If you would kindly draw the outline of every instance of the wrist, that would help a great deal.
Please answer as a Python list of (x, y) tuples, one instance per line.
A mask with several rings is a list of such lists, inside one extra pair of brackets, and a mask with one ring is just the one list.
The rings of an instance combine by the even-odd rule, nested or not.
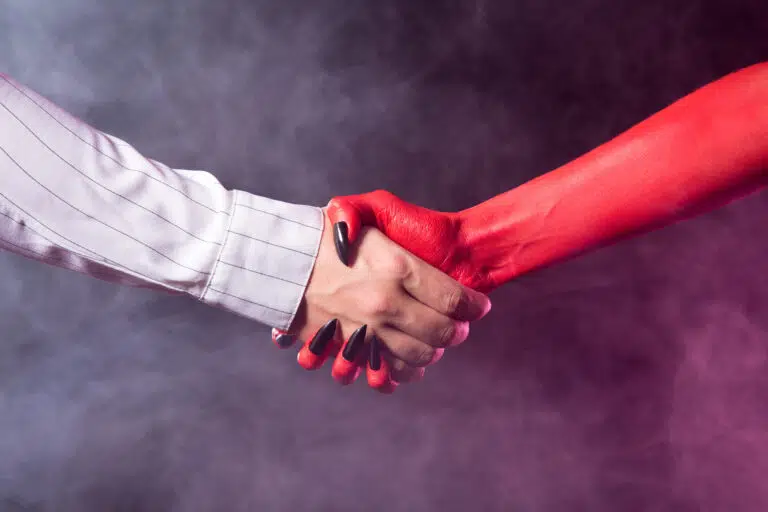
[[(538, 244), (537, 238), (541, 238), (542, 219), (546, 218), (547, 205), (542, 198), (537, 198), (536, 187), (529, 183), (456, 214), (461, 250), (465, 252), (473, 267), (489, 283), (483, 289), (487, 291), (496, 287), (530, 269), (526, 267), (526, 259), (533, 253), (531, 249)], [(527, 263), (531, 268), (532, 262)]]

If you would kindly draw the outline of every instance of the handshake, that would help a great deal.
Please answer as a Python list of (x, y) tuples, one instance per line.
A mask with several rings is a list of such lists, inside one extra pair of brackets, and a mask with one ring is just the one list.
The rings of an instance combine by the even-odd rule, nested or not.
[[(382, 392), (392, 392), (398, 383), (418, 380), (424, 376), (424, 368), (440, 359), (445, 348), (461, 344), (469, 335), (469, 322), (482, 318), (492, 308), (488, 296), (474, 289), (489, 290), (488, 277), (481, 258), (470, 259), (472, 252), (465, 246), (460, 216), (423, 209), (404, 202), (383, 190), (369, 194), (333, 199), (326, 210), (325, 226), (314, 270), (292, 329), (302, 339), (308, 339), (298, 354), (298, 364), (309, 370), (318, 369), (329, 357), (335, 357), (332, 369), (333, 378), (343, 384), (352, 383), (366, 366), (368, 385)], [(282, 348), (291, 347), (296, 337), (273, 329), (273, 341)], [(312, 327), (330, 315), (331, 319), (315, 332)], [(380, 228), (362, 227), (366, 224)]]
[(385, 393), (393, 391), (398, 383), (419, 380), (424, 374), (424, 367), (439, 360), (445, 348), (463, 343), (469, 333), (469, 322), (483, 318), (492, 307), (486, 293), (520, 275), (601, 246), (711, 210), (758, 189), (768, 183), (768, 64), (759, 64), (741, 70), (702, 87), (583, 156), (518, 187), (464, 211), (453, 213), (436, 212), (410, 204), (385, 191), (333, 199), (325, 212), (326, 220), (317, 260), (298, 313), (288, 333), (273, 331), (273, 340), (281, 347), (289, 347), (297, 337), (306, 341), (297, 358), (305, 369), (318, 369), (329, 357), (335, 357), (331, 375), (342, 384), (352, 383), (366, 366), (368, 385)]
[[(297, 358), (302, 367), (315, 370), (334, 357), (332, 376), (343, 384), (350, 384), (365, 370), (370, 387), (391, 393), (398, 384), (421, 379), (425, 367), (438, 361), (446, 348), (458, 345), (469, 336), (469, 323), (485, 316), (492, 307), (486, 293), (523, 274), (604, 245), (702, 213), (763, 187), (768, 181), (768, 66), (768, 62), (742, 69), (697, 90), (575, 160), (462, 212), (437, 212), (408, 203), (385, 191), (333, 198), (326, 209), (317, 255), (301, 251), (301, 276), (315, 263), (307, 284), (257, 270), (282, 262), (263, 256), (271, 242), (243, 234), (234, 245), (211, 240), (212, 233), (230, 233), (235, 222), (249, 224), (251, 215), (238, 206), (269, 216), (277, 214), (242, 204), (209, 175), (183, 176), (67, 115), (64, 122), (49, 112), (50, 102), (0, 75), (0, 98), (10, 116), (0, 132), (7, 142), (0, 172), (4, 177), (0, 205), (0, 246), (23, 255), (109, 280), (192, 295), (207, 303), (242, 313), (252, 305), (263, 319), (268, 309), (275, 325), (285, 327), (292, 316), (288, 331), (272, 333), (276, 344), (288, 348), (297, 338), (305, 342)], [(260, 298), (271, 289), (281, 310), (251, 300), (234, 290), (255, 288)], [(81, 169), (57, 153), (18, 114), (64, 148)], [(42, 184), (74, 171), (72, 186), (58, 193)], [(260, 276), (290, 282), (290, 293), (261, 285)], [(98, 196), (98, 219), (63, 197), (87, 204)], [(137, 239), (115, 226), (145, 226)], [(8, 152), (8, 148), (29, 161), (29, 171)], [(39, 142), (59, 159), (43, 159)], [(187, 195), (193, 188), (214, 207)], [(50, 239), (42, 233), (66, 229)], [(170, 190), (173, 195), (160, 201), (160, 192)], [(220, 264), (233, 271), (216, 272)], [(227, 281), (223, 290), (216, 279)]]

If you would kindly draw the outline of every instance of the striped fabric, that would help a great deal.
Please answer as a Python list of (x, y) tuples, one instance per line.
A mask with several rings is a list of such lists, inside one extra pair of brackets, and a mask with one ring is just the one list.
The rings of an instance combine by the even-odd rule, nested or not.
[(201, 301), (274, 327), (286, 329), (295, 315), (315, 261), (323, 227), (323, 216), (320, 208), (281, 202), (239, 191), (228, 191), (208, 172), (173, 169), (145, 157), (128, 144), (91, 127), (11, 79), (0, 74), (0, 246), (17, 254), (117, 283), (191, 295)]

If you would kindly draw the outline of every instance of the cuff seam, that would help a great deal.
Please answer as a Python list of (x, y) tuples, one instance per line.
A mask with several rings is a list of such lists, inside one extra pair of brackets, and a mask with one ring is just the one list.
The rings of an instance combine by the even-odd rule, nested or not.
[(228, 214), (229, 216), (226, 227), (225, 236), (218, 253), (217, 257), (209, 275), (208, 280), (204, 289), (198, 300), (204, 301), (215, 276), (228, 241), (231, 232), (231, 228), (233, 223), (236, 209), (239, 205), (238, 200), (238, 192), (236, 191), (232, 191), (233, 199), (232, 205)]
[(320, 244), (322, 243), (326, 220), (325, 217), (325, 212), (323, 208), (319, 208), (319, 213), (321, 218), (320, 229), (320, 234), (314, 249), (312, 258), (312, 263), (303, 282), (303, 287), (302, 291), (299, 295), (295, 305), (292, 309), (292, 311), (284, 330), (288, 330), (291, 326), (293, 322), (304, 297), (305, 296), (308, 283), (312, 276), (319, 252)]

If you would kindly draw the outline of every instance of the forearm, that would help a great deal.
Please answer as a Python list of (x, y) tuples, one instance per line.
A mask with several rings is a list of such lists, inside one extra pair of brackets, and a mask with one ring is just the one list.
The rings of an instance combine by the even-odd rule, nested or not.
[(213, 176), (205, 172), (176, 170), (147, 158), (126, 143), (95, 130), (19, 84), (0, 75), (0, 246), (21, 255), (118, 283), (186, 294), (200, 300), (272, 326), (288, 327), (294, 315), (313, 265), (323, 223), (320, 209), (278, 202), (243, 192), (226, 190)]
[(479, 268), (489, 272), (494, 282), (500, 284), (521, 274), (628, 235), (650, 230), (719, 206), (764, 186), (768, 164), (768, 65), (762, 64), (733, 73), (694, 92), (589, 153), (553, 171), (459, 214), (463, 235)]

